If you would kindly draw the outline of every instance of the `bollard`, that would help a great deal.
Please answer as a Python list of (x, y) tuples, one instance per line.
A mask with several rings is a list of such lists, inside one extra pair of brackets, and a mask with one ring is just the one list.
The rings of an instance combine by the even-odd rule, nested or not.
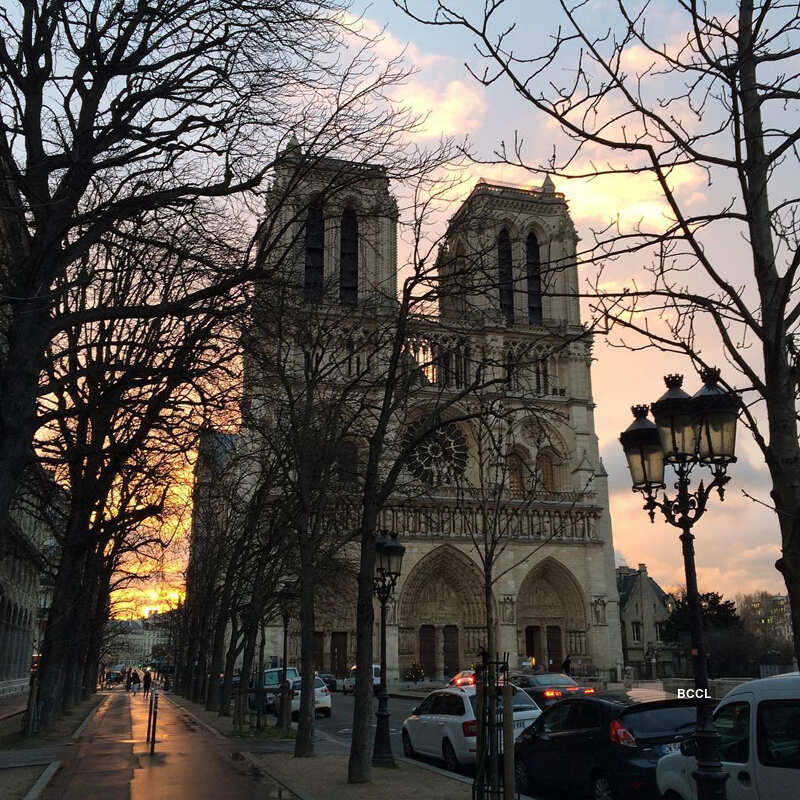
[(153, 715), (154, 692), (151, 690), (150, 697), (147, 728), (147, 733), (146, 742), (150, 742), (151, 732), (152, 715)]
[(151, 738), (150, 743), (150, 754), (152, 755), (154, 751), (156, 739), (157, 719), (158, 709), (158, 692), (156, 691), (154, 695)]

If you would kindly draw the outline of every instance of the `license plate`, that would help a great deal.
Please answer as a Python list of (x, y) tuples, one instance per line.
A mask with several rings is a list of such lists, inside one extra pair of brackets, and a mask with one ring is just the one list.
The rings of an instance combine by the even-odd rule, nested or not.
[(659, 751), (660, 755), (664, 755), (675, 752), (679, 751), (680, 747), (679, 743), (671, 743), (667, 744), (664, 744), (659, 747)]

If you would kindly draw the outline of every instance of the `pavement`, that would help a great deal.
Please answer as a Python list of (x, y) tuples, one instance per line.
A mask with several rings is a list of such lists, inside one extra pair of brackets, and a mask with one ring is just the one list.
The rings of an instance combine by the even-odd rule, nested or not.
[(24, 694), (13, 695), (0, 698), (0, 721), (22, 713), (27, 708), (27, 692)]
[(231, 759), (232, 743), (214, 736), (196, 723), (186, 712), (162, 695), (159, 700), (155, 753), (151, 755), (147, 737), (148, 702), (139, 694), (136, 698), (124, 691), (111, 691), (110, 702), (105, 703), (88, 725), (79, 743), (64, 755), (61, 768), (41, 797), (45, 800), (86, 800), (91, 797), (106, 800), (182, 800), (200, 798), (247, 798), (253, 796), (292, 799), (296, 796), (255, 768), (251, 761)]

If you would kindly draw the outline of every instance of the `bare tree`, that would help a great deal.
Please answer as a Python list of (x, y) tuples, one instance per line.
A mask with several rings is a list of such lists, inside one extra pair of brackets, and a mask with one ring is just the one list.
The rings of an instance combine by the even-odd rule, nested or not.
[[(400, 70), (395, 62), (378, 69), (359, 42), (346, 54), (345, 2), (335, 0), (240, 2), (164, 0), (158, 3), (118, 4), (60, 1), (43, 3), (13, 2), (0, 9), (0, 300), (0, 334), (0, 520), (5, 528), (8, 506), (36, 427), (35, 397), (49, 342), (76, 322), (59, 314), (58, 293), (70, 266), (80, 262), (105, 235), (132, 229), (131, 222), (166, 220), (166, 229), (178, 216), (202, 232), (204, 217), (217, 215), (227, 198), (258, 186), (271, 171), (275, 151), (291, 129), (316, 131), (320, 149), (355, 141), (370, 134), (366, 97)], [(139, 317), (151, 318), (223, 293), (261, 272), (249, 259), (246, 207), (235, 223), (216, 228), (219, 250), (228, 249), (225, 259), (210, 259), (202, 279), (184, 285), (182, 294), (150, 306), (94, 307), (81, 310), (82, 318)]]
[[(714, 352), (728, 362), (727, 380), (746, 400), (741, 414), (766, 462), (772, 483), (771, 496), (781, 534), (782, 555), (775, 565), (784, 578), (792, 608), (795, 654), (800, 657), (800, 450), (797, 421), (799, 300), (796, 281), (800, 259), (796, 181), (800, 76), (796, 68), (800, 39), (796, 7), (769, 1), (738, 0), (736, 11), (716, 13), (708, 4), (682, 0), (672, 7), (675, 34), (671, 39), (658, 22), (659, 4), (616, 2), (599, 27), (590, 4), (558, 2), (559, 24), (539, 51), (518, 37), (523, 33), (506, 15), (516, 5), (508, 0), (490, 3), (472, 15), (439, 0), (430, 14), (412, 0), (395, 0), (395, 4), (422, 23), (463, 29), (475, 42), (475, 58), (467, 69), (486, 87), (506, 80), (525, 102), (558, 124), (564, 144), (544, 163), (532, 163), (519, 134), (487, 160), (573, 179), (623, 176), (652, 182), (664, 200), (663, 221), (644, 220), (626, 227), (620, 219), (595, 232), (579, 257), (583, 263), (607, 264), (622, 256), (650, 261), (642, 275), (621, 291), (604, 290), (602, 268), (590, 292), (594, 312), (613, 329), (641, 334), (640, 343), (687, 356), (696, 368), (709, 365), (703, 332), (716, 336)], [(681, 192), (679, 175), (695, 169), (719, 197), (705, 192), (705, 207), (694, 207)], [(744, 272), (718, 242), (736, 241)]]

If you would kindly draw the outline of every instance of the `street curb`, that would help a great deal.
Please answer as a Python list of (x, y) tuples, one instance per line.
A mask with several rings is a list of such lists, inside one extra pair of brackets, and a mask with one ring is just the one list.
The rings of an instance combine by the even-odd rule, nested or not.
[(103, 701), (97, 703), (93, 709), (89, 712), (80, 725), (73, 733), (70, 738), (74, 742), (78, 740), (85, 730), (89, 723), (96, 713), (102, 708), (110, 702), (111, 696), (109, 693)]
[(472, 785), (472, 779), (466, 777), (435, 766), (419, 760), (395, 756), (395, 761), (411, 765), (425, 769), (441, 776), (446, 777), (465, 784)]
[(48, 765), (28, 792), (22, 800), (37, 800), (49, 783), (61, 765), (60, 761), (56, 760), (49, 763)]
[(206, 729), (219, 738), (228, 740), (229, 738), (212, 726), (199, 718), (194, 714), (179, 703), (168, 696), (161, 694), (160, 696), (165, 698), (167, 700), (174, 706), (184, 712), (198, 724)]

